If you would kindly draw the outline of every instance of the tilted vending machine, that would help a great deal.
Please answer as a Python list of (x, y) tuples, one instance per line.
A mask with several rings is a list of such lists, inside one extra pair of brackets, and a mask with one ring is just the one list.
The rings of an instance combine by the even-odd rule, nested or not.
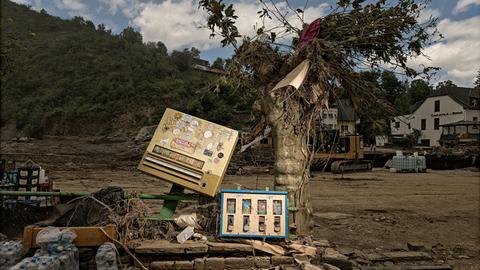
[(167, 108), (140, 162), (138, 169), (144, 172), (175, 184), (198, 192), (213, 197), (217, 194), (225, 174), (238, 139), (238, 131), (174, 110)]

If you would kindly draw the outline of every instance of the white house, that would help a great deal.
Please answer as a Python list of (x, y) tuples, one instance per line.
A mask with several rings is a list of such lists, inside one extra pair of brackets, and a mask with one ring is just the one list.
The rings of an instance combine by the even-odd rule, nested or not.
[[(479, 134), (478, 125), (474, 124), (480, 120), (480, 89), (457, 87), (446, 87), (436, 91), (425, 99), (425, 100), (414, 105), (410, 114), (398, 116), (393, 119), (391, 123), (391, 132), (392, 136), (404, 137), (412, 132), (416, 129), (421, 131), (421, 136), (418, 143), (425, 146), (438, 146), (443, 130), (442, 126), (463, 121), (472, 122), (473, 124), (467, 131), (473, 134)], [(468, 132), (460, 127), (456, 132), (463, 133)]]
[(331, 108), (322, 112), (321, 121), (322, 126), (323, 124), (323, 129), (334, 130), (339, 130), (341, 135), (348, 135), (355, 134), (356, 130), (355, 126), (359, 123), (359, 119), (356, 118), (353, 108), (350, 101), (346, 100), (338, 100), (337, 102), (333, 103)]

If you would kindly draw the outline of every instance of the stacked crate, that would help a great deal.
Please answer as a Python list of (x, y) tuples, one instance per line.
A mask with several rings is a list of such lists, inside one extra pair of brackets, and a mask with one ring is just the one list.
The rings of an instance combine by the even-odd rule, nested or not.
[(426, 170), (426, 161), (425, 156), (415, 156), (417, 155), (409, 156), (398, 155), (393, 157), (392, 162), (392, 168), (394, 168), (396, 172), (425, 172)]
[(15, 163), (15, 161), (11, 160), (0, 160), (0, 177), (1, 181), (0, 185), (2, 190), (14, 190), (17, 185), (17, 173)]
[[(18, 168), (17, 171), (17, 181), (15, 189), (17, 191), (29, 191), (36, 192), (38, 188), (40, 175), (40, 167), (33, 165), (31, 166), (27, 166)], [(18, 198), (20, 199), (31, 200), (30, 196), (26, 196), (22, 198)]]

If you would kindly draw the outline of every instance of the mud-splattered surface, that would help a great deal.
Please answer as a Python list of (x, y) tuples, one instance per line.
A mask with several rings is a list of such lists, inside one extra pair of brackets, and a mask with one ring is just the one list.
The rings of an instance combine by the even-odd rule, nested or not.
[[(310, 186), (315, 225), (314, 234), (315, 238), (328, 239), (346, 253), (360, 250), (368, 253), (369, 251), (406, 249), (408, 241), (423, 244), (434, 256), (433, 264), (452, 264), (457, 269), (480, 269), (480, 173), (469, 170), (443, 171), (433, 171), (417, 174), (395, 174), (383, 169), (377, 169), (371, 172), (349, 174), (344, 176), (327, 173), (314, 173)], [(11, 159), (15, 158), (18, 162), (32, 159), (47, 169), (47, 175), (55, 182), (55, 187), (64, 191), (94, 191), (106, 186), (119, 186), (127, 190), (148, 193), (168, 192), (170, 185), (158, 179), (145, 175), (137, 170), (136, 166), (147, 144), (136, 144), (132, 141), (119, 138), (101, 138), (49, 137), (44, 139), (24, 143), (10, 142), (2, 142), (0, 151), (3, 158)], [(234, 188), (238, 185), (251, 189), (273, 188), (273, 175), (256, 175), (254, 176), (227, 176), (223, 184), (223, 188)]]

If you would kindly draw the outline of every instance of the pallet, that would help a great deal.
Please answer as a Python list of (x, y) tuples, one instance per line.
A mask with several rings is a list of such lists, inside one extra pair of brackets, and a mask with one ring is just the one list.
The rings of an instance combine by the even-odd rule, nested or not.
[[(103, 227), (68, 227), (68, 229), (73, 231), (77, 236), (73, 242), (77, 247), (84, 247), (99, 246), (106, 242), (111, 242), (111, 240), (105, 234), (105, 232), (109, 236), (114, 239), (118, 239), (117, 227), (113, 224), (110, 224)], [(45, 227), (31, 225), (24, 228), (23, 239), (23, 246), (25, 249), (36, 248), (39, 246), (36, 243), (36, 235)], [(59, 229), (63, 229), (61, 226)]]

